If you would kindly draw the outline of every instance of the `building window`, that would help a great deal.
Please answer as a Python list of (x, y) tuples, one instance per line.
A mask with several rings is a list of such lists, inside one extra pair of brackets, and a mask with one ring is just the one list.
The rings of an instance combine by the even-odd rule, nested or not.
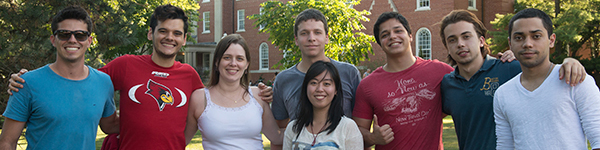
[(263, 42), (264, 43), (261, 43), (259, 48), (260, 52), (260, 70), (268, 70), (269, 68), (269, 48), (267, 43)]
[(468, 10), (477, 11), (476, 4), (476, 0), (468, 0)]
[(426, 28), (422, 28), (417, 31), (416, 51), (416, 55), (424, 59), (431, 59), (431, 32)]
[[(260, 15), (261, 15), (265, 14), (263, 13), (264, 9), (263, 7), (260, 7), (259, 11)], [(266, 25), (267, 24), (260, 24), (259, 29), (260, 30), (264, 29)]]
[[(190, 29), (192, 30), (188, 31), (190, 36), (191, 36), (192, 40), (193, 38), (196, 43), (197, 41), (198, 43), (198, 37), (197, 33), (198, 27), (198, 23), (197, 21), (193, 21), (191, 22), (193, 27), (197, 27), (196, 28), (192, 28)], [(190, 44), (194, 43), (194, 42), (186, 41), (186, 42)]]
[(202, 0), (202, 3), (206, 3), (210, 2), (210, 0)]
[(210, 33), (210, 12), (203, 12), (203, 32), (201, 33)]
[(201, 71), (206, 72), (210, 71), (211, 62), (210, 57), (211, 59), (210, 54), (211, 53), (202, 53), (202, 68), (203, 70)]
[(417, 3), (417, 9), (414, 11), (419, 11), (430, 10), (430, 0), (418, 0), (416, 1)]
[(245, 19), (245, 10), (238, 10), (237, 12), (238, 18), (237, 25), (237, 29), (238, 31), (236, 32), (241, 32), (245, 31), (245, 25), (244, 27)]

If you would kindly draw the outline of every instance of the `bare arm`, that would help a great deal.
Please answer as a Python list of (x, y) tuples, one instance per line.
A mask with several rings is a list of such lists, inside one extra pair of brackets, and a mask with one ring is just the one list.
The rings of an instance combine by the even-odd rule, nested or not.
[(365, 147), (369, 147), (375, 144), (380, 145), (385, 145), (391, 142), (394, 138), (394, 134), (391, 128), (388, 124), (381, 126), (378, 125), (377, 116), (374, 115), (373, 121), (374, 119), (373, 125), (373, 133), (370, 132), (372, 120), (355, 117), (352, 118), (356, 122), (359, 129), (363, 137)]
[(279, 128), (286, 128), (290, 120), (289, 118), (281, 120), (276, 120), (276, 122)]
[(184, 132), (186, 140), (186, 144), (189, 144), (192, 139), (197, 132), (198, 130), (198, 117), (201, 116), (206, 106), (206, 101), (205, 96), (204, 89), (197, 89), (192, 93), (190, 103), (188, 109), (188, 113), (186, 125)]
[(26, 123), (24, 122), (17, 121), (9, 118), (5, 118), (5, 120), (2, 131), (0, 134), (0, 149), (5, 150), (15, 150), (17, 145), (17, 142), (24, 128)]
[(268, 103), (271, 103), (273, 100), (273, 92), (272, 87), (267, 86), (263, 83), (261, 82), (256, 86), (260, 89), (260, 93), (258, 94), (262, 100)]
[[(258, 101), (263, 109), (262, 122), (263, 126), (262, 127), (262, 131), (265, 135), (271, 142), (272, 145), (281, 145), (283, 144), (284, 134), (284, 130), (281, 130), (278, 125), (267, 102), (263, 101)], [(252, 89), (253, 93), (258, 93), (258, 89)]]
[(100, 119), (99, 124), (100, 127), (102, 131), (106, 134), (110, 134), (119, 133), (120, 131), (119, 121), (119, 117), (116, 111), (115, 111), (113, 115), (106, 117)]
[(20, 88), (23, 88), (23, 85), (17, 82), (25, 83), (24, 79), (20, 78), (20, 75), (25, 74), (23, 73), (29, 72), (25, 69), (21, 69), (19, 73), (11, 74), (11, 79), (10, 77), (8, 86), (9, 90), (8, 88), (7, 92), (10, 95), (14, 94), (11, 92), (13, 91), (18, 92)]
[(511, 50), (507, 50), (503, 53), (499, 52), (498, 55), (500, 56), (500, 60), (503, 62), (511, 62), (516, 59), (515, 55), (514, 54)]
[(565, 79), (565, 82), (570, 85), (573, 86), (583, 82), (587, 74), (586, 73), (585, 69), (581, 63), (577, 60), (573, 58), (565, 58), (559, 72), (559, 79)]

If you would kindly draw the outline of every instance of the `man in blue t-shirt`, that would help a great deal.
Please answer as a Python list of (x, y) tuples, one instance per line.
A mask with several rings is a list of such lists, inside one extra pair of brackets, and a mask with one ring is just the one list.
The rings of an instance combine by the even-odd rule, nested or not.
[[(454, 71), (445, 75), (441, 83), (442, 103), (442, 109), (445, 114), (452, 115), (459, 144), (461, 150), (468, 149), (479, 150), (496, 148), (496, 143), (495, 126), (493, 108), (493, 98), (495, 90), (501, 85), (521, 72), (521, 68), (519, 62), (513, 61), (514, 57), (507, 57), (511, 60), (500, 60), (488, 56), (489, 50), (488, 46), (485, 42), (485, 37), (487, 30), (481, 21), (479, 21), (475, 15), (468, 11), (462, 10), (455, 10), (443, 18), (440, 31), (443, 44), (444, 44), (448, 51), (448, 58), (451, 65), (456, 66)], [(585, 70), (581, 64), (576, 60), (568, 57), (563, 64), (561, 71), (561, 79), (565, 78), (566, 82), (573, 85), (582, 82), (585, 76)], [(506, 64), (501, 61), (508, 61)], [(509, 55), (513, 53), (506, 53)]]
[(53, 34), (50, 38), (51, 43), (56, 49), (56, 61), (22, 76), (27, 82), (23, 84), (23, 89), (9, 98), (8, 106), (3, 114), (6, 118), (0, 138), (0, 149), (16, 149), (17, 143), (23, 129), (27, 126), (25, 137), (28, 144), (26, 149), (95, 149), (96, 136), (98, 124), (105, 133), (118, 133), (119, 131), (113, 98), (113, 86), (109, 76), (84, 64), (85, 60), (84, 56), (92, 41), (90, 34), (92, 29), (92, 22), (87, 12), (79, 6), (69, 6), (58, 13), (52, 20), (51, 26)]

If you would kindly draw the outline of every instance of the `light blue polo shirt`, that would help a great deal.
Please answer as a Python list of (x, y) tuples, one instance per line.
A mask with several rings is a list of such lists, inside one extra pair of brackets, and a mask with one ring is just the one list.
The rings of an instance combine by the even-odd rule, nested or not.
[(473, 75), (469, 81), (459, 75), (459, 69), (455, 68), (453, 72), (445, 75), (442, 81), (441, 86), (443, 112), (453, 117), (456, 132), (458, 139), (460, 150), (491, 150), (495, 149), (496, 143), (495, 126), (493, 108), (493, 97), (497, 88), (521, 72), (521, 68), (519, 62), (515, 61), (503, 63), (501, 60), (491, 58), (488, 56), (480, 69)]

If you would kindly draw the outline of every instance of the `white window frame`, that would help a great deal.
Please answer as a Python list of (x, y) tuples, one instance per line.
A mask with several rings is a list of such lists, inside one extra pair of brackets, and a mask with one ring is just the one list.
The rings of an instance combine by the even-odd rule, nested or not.
[[(476, 4), (477, 0), (467, 0), (468, 6), (468, 8), (466, 9), (473, 11), (477, 11), (477, 6), (476, 8), (477, 5)], [(473, 5), (472, 6), (470, 2), (472, 2)]]
[[(416, 0), (416, 7), (415, 11), (422, 11), (431, 10), (430, 5), (431, 7), (431, 0)], [(427, 6), (420, 6), (420, 3), (424, 1), (426, 1), (430, 4)]]
[[(429, 29), (422, 27), (424, 28), (420, 28), (416, 33), (416, 39), (417, 39), (415, 44), (416, 48), (416, 53), (415, 55), (420, 57), (424, 59), (432, 59), (432, 49), (431, 51), (432, 43), (431, 45), (432, 37), (431, 32)], [(429, 48), (424, 49), (422, 48), (421, 47), (422, 38), (421, 36), (421, 32), (426, 32), (429, 36)], [(421, 51), (428, 51), (429, 55), (428, 57), (424, 57), (420, 56)]]
[[(203, 12), (203, 24), (202, 28), (203, 32), (201, 33), (205, 34), (210, 33), (210, 11), (205, 11), (207, 12)], [(207, 28), (208, 26), (208, 30)]]
[(269, 70), (269, 47), (267, 43), (265, 42), (264, 42), (260, 44), (259, 49), (259, 56), (260, 60), (259, 65), (260, 70)]
[(237, 31), (235, 32), (245, 32), (245, 10), (243, 9), (237, 11)]
[(202, 0), (202, 3), (206, 3), (210, 2), (210, 0)]
[[(263, 13), (264, 9), (265, 8), (261, 7), (259, 9), (259, 14), (261, 15), (265, 14)], [(266, 25), (267, 24), (260, 24), (259, 29), (260, 30), (264, 29)]]

